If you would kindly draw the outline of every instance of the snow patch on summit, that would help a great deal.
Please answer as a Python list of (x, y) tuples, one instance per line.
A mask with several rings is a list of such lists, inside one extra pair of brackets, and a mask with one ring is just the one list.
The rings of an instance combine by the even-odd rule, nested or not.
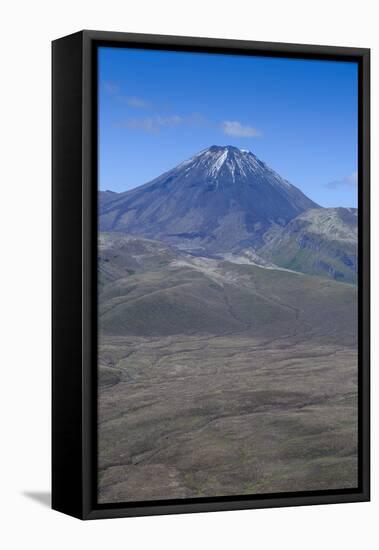
[(241, 149), (231, 145), (223, 146), (213, 145), (199, 152), (181, 163), (170, 172), (175, 176), (182, 175), (182, 177), (188, 179), (194, 174), (205, 181), (210, 179), (215, 182), (215, 189), (222, 188), (229, 179), (232, 183), (241, 184), (255, 182), (256, 185), (263, 183), (272, 186), (278, 186), (290, 193), (292, 187), (290, 183), (261, 161), (250, 151), (246, 149)]
[(228, 151), (227, 149), (219, 155), (213, 163), (210, 168), (210, 174), (213, 176), (217, 175), (228, 156)]

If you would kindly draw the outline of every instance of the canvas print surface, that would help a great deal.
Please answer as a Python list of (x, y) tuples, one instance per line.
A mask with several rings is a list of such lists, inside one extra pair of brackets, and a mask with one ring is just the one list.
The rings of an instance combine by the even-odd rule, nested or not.
[(98, 503), (106, 503), (297, 492), (355, 488), (358, 484), (357, 429), (357, 168), (358, 82), (357, 63), (100, 47), (98, 54), (99, 193), (98, 198)]

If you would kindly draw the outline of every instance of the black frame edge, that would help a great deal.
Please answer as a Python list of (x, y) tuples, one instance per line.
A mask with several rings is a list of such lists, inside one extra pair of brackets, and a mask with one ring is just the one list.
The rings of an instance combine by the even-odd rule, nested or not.
[(52, 290), (52, 508), (78, 518), (83, 517), (82, 399), (82, 237), (82, 198), (81, 193), (82, 181), (82, 106), (83, 100), (82, 77), (83, 66), (82, 51), (82, 32), (52, 42), (52, 277), (53, 281)]
[(111, 31), (83, 30), (82, 32), (86, 40), (100, 42), (110, 42), (137, 43), (144, 44), (148, 47), (159, 46), (178, 48), (188, 48), (188, 50), (193, 50), (197, 48), (203, 48), (209, 50), (213, 48), (217, 49), (236, 50), (260, 50), (260, 54), (266, 55), (272, 53), (284, 55), (293, 55), (297, 58), (303, 54), (308, 57), (313, 55), (318, 56), (334, 56), (361, 57), (370, 52), (370, 48), (365, 48), (345, 46), (331, 46), (308, 44), (255, 41), (225, 38), (213, 38), (175, 35), (161, 35)]
[(205, 513), (260, 509), (265, 509), (289, 507), (356, 503), (369, 501), (368, 497), (362, 493), (350, 493), (343, 496), (339, 495), (332, 495), (305, 497), (294, 497), (262, 498), (262, 500), (228, 501), (224, 502), (220, 500), (213, 503), (190, 503), (158, 505), (152, 504), (141, 507), (134, 507), (122, 508), (112, 507), (92, 510), (82, 518), (86, 520), (103, 519), (112, 519), (124, 517), (140, 517), (156, 515), (167, 515), (195, 513)]
[(360, 222), (359, 226), (361, 262), (360, 286), (361, 328), (360, 340), (361, 352), (360, 356), (361, 366), (361, 416), (360, 421), (361, 441), (362, 493), (368, 502), (371, 497), (370, 485), (371, 481), (371, 447), (370, 443), (371, 415), (371, 399), (370, 366), (371, 353), (370, 340), (370, 300), (371, 292), (370, 287), (371, 283), (370, 262), (370, 221), (371, 217), (370, 206), (370, 172), (371, 168), (370, 131), (370, 49), (362, 51), (361, 62), (361, 116), (360, 140), (361, 152), (360, 180), (361, 186)]

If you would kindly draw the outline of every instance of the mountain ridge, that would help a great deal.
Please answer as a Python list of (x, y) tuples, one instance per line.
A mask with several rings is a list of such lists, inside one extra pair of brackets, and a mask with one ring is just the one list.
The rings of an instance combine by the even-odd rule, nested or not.
[(331, 278), (345, 282), (355, 283), (357, 279), (357, 251), (358, 213), (357, 209), (340, 207), (336, 208), (309, 209), (295, 218), (273, 236), (259, 251), (262, 257), (282, 267), (316, 275), (328, 274)]
[(301, 212), (318, 206), (295, 187), (260, 160), (253, 153), (230, 146), (212, 146), (196, 154), (160, 176), (141, 186), (113, 197), (100, 196), (100, 229), (104, 231), (119, 231), (167, 241), (205, 250), (209, 252), (222, 251), (263, 244), (263, 234), (273, 226), (283, 226)]
[(312, 201), (299, 190), (269, 167), (251, 152), (232, 146), (218, 146), (214, 145), (201, 151), (146, 184), (122, 193), (107, 191), (99, 193), (99, 219), (100, 231), (124, 233), (164, 242), (191, 254), (211, 257), (227, 255), (237, 262), (267, 262), (282, 268), (325, 277), (355, 284), (357, 276), (357, 210), (352, 208), (323, 208)]

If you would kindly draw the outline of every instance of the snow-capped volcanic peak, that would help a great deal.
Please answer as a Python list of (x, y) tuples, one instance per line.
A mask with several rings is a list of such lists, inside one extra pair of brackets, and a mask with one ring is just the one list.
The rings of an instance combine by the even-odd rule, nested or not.
[[(261, 161), (250, 151), (232, 146), (220, 146), (214, 145), (197, 154), (188, 160), (182, 163), (178, 168), (183, 169), (187, 172), (195, 170), (200, 170), (207, 179), (213, 179), (217, 180), (221, 177), (228, 178), (234, 182), (238, 180), (250, 180), (252, 176), (262, 175), (269, 171), (274, 178), (277, 174)], [(287, 182), (278, 176), (278, 181), (282, 184), (288, 185)]]
[(252, 153), (232, 146), (213, 145), (142, 186), (112, 197), (104, 196), (101, 219), (102, 231), (118, 231), (141, 235), (154, 239), (185, 243), (191, 248), (204, 247), (212, 253), (262, 245), (264, 234), (272, 227), (282, 226), (304, 211), (317, 206), (298, 189), (290, 184)]

